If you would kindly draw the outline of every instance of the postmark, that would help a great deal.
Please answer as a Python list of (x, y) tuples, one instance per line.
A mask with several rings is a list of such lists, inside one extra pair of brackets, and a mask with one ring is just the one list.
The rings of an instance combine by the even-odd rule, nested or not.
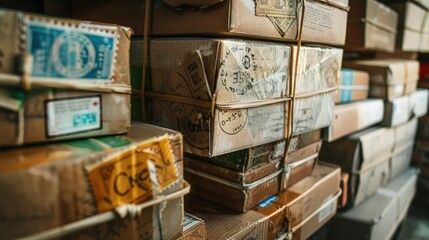
[(244, 95), (253, 88), (253, 84), (258, 81), (257, 77), (256, 72), (259, 68), (257, 59), (256, 58), (256, 53), (254, 53), (251, 47), (245, 44), (229, 44), (225, 50), (224, 56), (224, 60), (221, 62), (219, 70), (219, 77), (223, 86), (224, 86), (226, 90), (233, 93), (237, 95)]
[(54, 23), (43, 18), (26, 17), (26, 41), (25, 46), (28, 53), (32, 55), (33, 65), (31, 72), (31, 76), (37, 78), (74, 79), (92, 81), (110, 81), (112, 77), (113, 67), (116, 48), (117, 37), (114, 31), (97, 31), (71, 25)]
[(180, 130), (184, 137), (185, 142), (191, 146), (197, 149), (209, 149), (210, 121), (210, 112), (207, 110), (194, 107), (192, 110), (191, 116), (194, 116), (194, 120), (188, 117), (181, 118), (177, 117), (177, 124)]
[(246, 125), (247, 121), (247, 109), (235, 109), (233, 110), (219, 110), (217, 116), (218, 114), (218, 119), (219, 125), (223, 132), (227, 134), (232, 135), (239, 133)]
[[(183, 62), (175, 69), (170, 76), (171, 82), (174, 83), (166, 87), (166, 92), (173, 95), (181, 96), (203, 100), (210, 100), (212, 96), (211, 95), (200, 52), (196, 51), (185, 58)], [(197, 107), (190, 104), (186, 104), (174, 102), (167, 102), (170, 111), (176, 118), (178, 128), (182, 133), (187, 144), (197, 149), (208, 149), (209, 146), (210, 114), (209, 110)]]

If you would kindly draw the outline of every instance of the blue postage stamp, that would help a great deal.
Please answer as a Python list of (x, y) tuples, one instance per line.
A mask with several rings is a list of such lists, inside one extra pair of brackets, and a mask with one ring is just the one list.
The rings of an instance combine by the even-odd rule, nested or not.
[(102, 81), (110, 81), (112, 73), (113, 63), (115, 55), (116, 38), (113, 33), (105, 33), (63, 26), (49, 25), (45, 25), (35, 22), (28, 22), (27, 43), (27, 51), (33, 56), (33, 62), (31, 76), (36, 77), (68, 79), (93, 80)]

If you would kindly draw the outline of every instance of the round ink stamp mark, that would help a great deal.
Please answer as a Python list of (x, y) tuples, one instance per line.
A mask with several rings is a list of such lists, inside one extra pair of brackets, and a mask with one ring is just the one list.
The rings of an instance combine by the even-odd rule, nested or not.
[(231, 92), (237, 95), (244, 95), (253, 88), (253, 84), (258, 80), (256, 72), (258, 68), (257, 62), (255, 58), (255, 55), (250, 47), (239, 45), (230, 47), (226, 52), (223, 60), (220, 66), (219, 75), (221, 82), (227, 91)]
[(209, 139), (210, 131), (208, 118), (210, 114), (204, 111), (200, 111), (195, 107), (191, 116), (199, 117), (200, 121), (195, 121), (195, 119), (190, 119), (189, 117), (181, 118), (177, 118), (177, 124), (180, 130), (183, 135), (185, 142), (191, 146), (197, 149), (209, 149)]
[(90, 73), (94, 69), (96, 60), (96, 51), (94, 46), (90, 39), (86, 36), (82, 34), (74, 32), (65, 32), (57, 37), (53, 43), (52, 50), (51, 54), (55, 70), (60, 74), (66, 77), (73, 78), (79, 78), (84, 76)]
[(235, 110), (219, 110), (218, 114), (218, 118), (219, 126), (221, 127), (222, 131), (226, 133), (226, 134), (233, 135), (239, 133), (245, 126), (247, 122), (247, 109), (239, 109)]

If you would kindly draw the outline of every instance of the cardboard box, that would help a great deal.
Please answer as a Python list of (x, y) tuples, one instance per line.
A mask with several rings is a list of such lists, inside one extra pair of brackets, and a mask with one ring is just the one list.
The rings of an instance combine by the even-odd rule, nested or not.
[(385, 103), (385, 107), (384, 116), (383, 120), (380, 125), (385, 126), (396, 126), (404, 123), (413, 118), (417, 118), (423, 116), (427, 113), (428, 107), (428, 103), (429, 91), (426, 89), (418, 89), (417, 91), (411, 94), (401, 97), (397, 98)]
[(341, 71), (341, 80), (337, 83), (338, 87), (338, 90), (336, 95), (335, 104), (341, 103), (345, 103), (353, 101), (362, 100), (367, 99), (368, 95), (369, 85), (369, 74), (366, 72), (343, 68)]
[(334, 207), (338, 197), (337, 193), (340, 175), (340, 169), (336, 166), (322, 163), (316, 165), (315, 169), (312, 175), (304, 179), (279, 195), (270, 197), (253, 210), (243, 213), (236, 213), (205, 201), (194, 198), (187, 199), (185, 208), (188, 212), (205, 220), (207, 227), (207, 233), (208, 239), (273, 239), (286, 235), (292, 235), (294, 239), (300, 237), (304, 239), (335, 214), (336, 208)]
[[(40, 15), (24, 13), (10, 10), (0, 9), (0, 22), (7, 22), (9, 27), (3, 29), (0, 41), (0, 49), (2, 53), (2, 58), (0, 66), (0, 73), (11, 75), (12, 78), (2, 78), (0, 85), (15, 86), (28, 88), (32, 86), (87, 90), (101, 92), (111, 92), (130, 93), (129, 52), (132, 30), (127, 27), (67, 19), (55, 18)], [(25, 65), (25, 73), (21, 72)]]
[(331, 142), (340, 138), (364, 129), (370, 126), (382, 121), (383, 117), (384, 107), (383, 101), (380, 99), (368, 99), (361, 101), (345, 104), (335, 106), (334, 114), (334, 118), (333, 125), (323, 130), (324, 140)]
[(420, 42), (421, 38), (421, 34), (425, 23), (426, 11), (423, 7), (411, 1), (405, 1), (407, 2), (395, 3), (388, 3), (388, 6), (395, 10), (398, 14), (399, 18), (398, 34), (397, 41), (397, 48), (406, 51), (419, 51), (421, 46)]
[[(86, 218), (112, 209), (123, 204), (142, 202), (162, 194), (170, 194), (182, 189), (183, 181), (183, 165), (182, 136), (177, 132), (137, 122), (127, 136), (106, 137), (66, 142), (62, 143), (0, 151), (0, 195), (9, 197), (0, 199), (0, 238), (5, 239), (21, 237)], [(129, 219), (121, 219), (98, 226), (81, 233), (92, 239), (116, 239), (120, 238), (133, 239), (141, 235), (157, 239), (162, 237), (173, 238), (181, 234), (183, 215), (183, 197), (167, 201), (162, 210), (157, 207), (152, 207), (144, 210), (141, 218)], [(138, 180), (130, 174), (140, 173)]]
[[(278, 41), (296, 41), (298, 36), (298, 25), (302, 19), (302, 7), (300, 3), (297, 9), (296, 2), (289, 2), (261, 1), (239, 1), (235, 0), (217, 1), (195, 1), (189, 2), (167, 0), (162, 3), (152, 4), (150, 31), (152, 35), (185, 36), (216, 36), (241, 37), (265, 39), (270, 39)], [(348, 0), (337, 0), (330, 4), (320, 1), (305, 1), (305, 17), (302, 40), (306, 42), (324, 43), (330, 45), (343, 45), (345, 40)], [(98, 0), (84, 1), (74, 1), (74, 18), (117, 23), (132, 27), (136, 35), (143, 35), (144, 24), (145, 4), (140, 1), (132, 0), (115, 0), (107, 2)], [(118, 11), (127, 12), (127, 17), (113, 13)], [(173, 8), (167, 4), (174, 5)], [(182, 3), (188, 5), (183, 7)], [(131, 19), (142, 19), (137, 21)], [(198, 7), (188, 7), (193, 5)]]
[(416, 191), (417, 172), (413, 169), (409, 169), (393, 180), (385, 187), (379, 189), (375, 195), (356, 207), (345, 212), (339, 214), (334, 218), (333, 227), (333, 239), (391, 239), (397, 228), (404, 218), (407, 212)]
[(276, 159), (270, 162), (266, 162), (254, 167), (250, 169), (245, 172), (241, 172), (222, 167), (208, 162), (202, 161), (198, 159), (191, 156), (185, 156), (185, 167), (200, 172), (205, 175), (204, 173), (211, 175), (211, 176), (230, 181), (234, 183), (241, 188), (246, 189), (262, 179), (274, 174), (278, 176), (282, 168), (283, 159)]
[(394, 146), (395, 138), (394, 129), (374, 127), (330, 143), (325, 143), (322, 148), (320, 154), (320, 160), (333, 163), (341, 166), (342, 171), (350, 174), (349, 189), (349, 205), (354, 206), (361, 202), (366, 198), (374, 194), (378, 187), (385, 184), (389, 179), (390, 173), (389, 160), (391, 156), (391, 152)]
[(413, 119), (408, 122), (393, 128), (373, 127), (350, 136), (333, 142), (324, 144), (320, 153), (320, 160), (330, 162), (339, 165), (343, 171), (350, 174), (349, 189), (349, 206), (354, 206), (358, 204), (368, 197), (374, 194), (377, 188), (385, 184), (389, 179), (393, 178), (407, 167), (410, 162), (412, 149), (416, 132), (417, 123), (417, 119)]
[(419, 78), (419, 62), (414, 60), (384, 59), (382, 60), (369, 60), (347, 61), (343, 62), (343, 67), (346, 67), (366, 71), (370, 74), (370, 88), (369, 97), (378, 98), (382, 98), (389, 101), (401, 96), (403, 96), (412, 93), (416, 90), (417, 82)]
[[(201, 39), (185, 39), (152, 40), (150, 45), (151, 81), (145, 94), (148, 98), (148, 115), (154, 124), (179, 130), (183, 133), (186, 144), (185, 151), (202, 156), (215, 156), (284, 139), (288, 131), (286, 111), (289, 105), (290, 88), (289, 90), (290, 72), (294, 69), (297, 53), (297, 46), (262, 42), (231, 40)], [(339, 76), (342, 53), (342, 49), (311, 47), (301, 47), (296, 84), (296, 97), (294, 103), (294, 121), (292, 133), (296, 135), (329, 126), (332, 122), (334, 89)], [(138, 59), (133, 59), (132, 65), (142, 67)]]
[(207, 233), (205, 224), (203, 220), (197, 217), (187, 213), (185, 213), (183, 223), (183, 231), (182, 236), (177, 239), (178, 240), (206, 240), (207, 238)]
[(288, 154), (286, 159), (283, 164), (281, 183), (281, 190), (284, 190), (298, 182), (311, 174), (317, 162), (318, 156), (320, 150), (322, 145), (322, 140), (319, 141), (297, 149), (297, 150)]
[[(253, 168), (265, 163), (270, 163), (279, 159), (283, 159), (285, 151), (286, 144), (285, 140), (275, 142), (266, 144), (235, 152), (214, 157), (205, 157), (193, 156), (191, 157), (215, 164), (224, 168), (227, 168), (242, 173), (244, 173)], [(315, 142), (319, 141), (321, 138), (320, 130), (316, 130), (314, 131), (302, 134), (292, 137), (288, 152), (290, 153), (297, 150), (297, 149)]]
[(379, 2), (374, 0), (351, 0), (350, 3), (351, 8), (349, 14), (345, 49), (352, 50), (381, 50), (393, 52), (395, 48), (395, 41), (397, 30), (398, 15), (394, 10)]
[[(224, 207), (240, 212), (245, 212), (253, 208), (262, 201), (267, 198), (278, 193), (280, 189), (280, 170), (253, 182), (248, 183), (242, 182), (238, 183), (203, 171), (190, 168), (188, 165), (185, 169), (185, 179), (192, 185), (191, 194), (195, 195)], [(259, 175), (265, 168), (260, 169), (255, 169), (251, 175)]]
[(19, 90), (0, 88), (0, 131), (4, 134), (0, 141), (0, 147), (38, 143), (107, 135), (111, 135), (127, 133), (131, 127), (130, 112), (130, 95), (118, 93), (105, 93), (85, 91), (73, 91), (58, 89), (45, 88), (32, 90), (27, 92)]

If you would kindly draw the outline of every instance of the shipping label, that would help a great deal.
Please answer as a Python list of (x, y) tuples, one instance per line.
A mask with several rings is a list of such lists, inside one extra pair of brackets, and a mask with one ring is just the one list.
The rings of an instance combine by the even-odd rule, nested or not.
[(89, 131), (98, 130), (102, 128), (102, 105), (101, 96), (90, 96), (88, 97), (71, 98), (48, 100), (45, 102), (46, 120), (46, 125), (47, 137), (55, 137), (63, 135), (74, 134)]
[(97, 202), (98, 208), (100, 212), (104, 212), (121, 205), (131, 203), (138, 204), (155, 196), (176, 182), (178, 178), (171, 147), (168, 136), (141, 144), (122, 153), (106, 159), (106, 160), (87, 167), (88, 173)]
[(78, 28), (71, 24), (70, 25), (51, 22), (47, 20), (30, 20), (31, 17), (27, 17), (26, 22), (27, 26), (26, 31), (26, 50), (32, 57), (32, 65), (31, 76), (37, 78), (72, 79), (98, 81), (111, 81), (112, 73), (116, 49), (116, 36), (114, 32), (109, 30), (99, 31), (85, 29), (82, 27)]
[(319, 223), (323, 222), (326, 219), (330, 216), (332, 216), (335, 211), (337, 204), (337, 198), (335, 197), (329, 200), (324, 204), (323, 204), (322, 208), (319, 213)]

